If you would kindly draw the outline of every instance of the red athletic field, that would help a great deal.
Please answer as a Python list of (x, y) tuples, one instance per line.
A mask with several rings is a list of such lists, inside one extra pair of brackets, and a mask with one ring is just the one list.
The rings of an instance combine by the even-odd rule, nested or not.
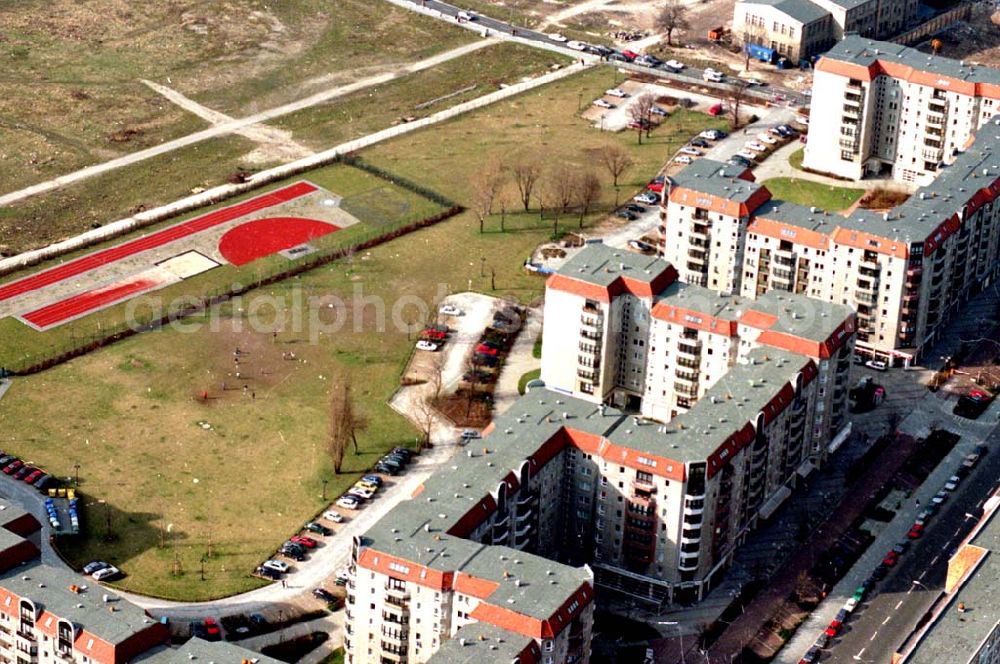
[(0, 286), (0, 302), (64, 280), (141, 252), (158, 247), (233, 220), (253, 212), (293, 200), (317, 190), (315, 186), (306, 182), (300, 182), (289, 186), (172, 226), (152, 234), (100, 251), (79, 258), (19, 280)]
[(155, 279), (140, 277), (87, 291), (51, 304), (21, 316), (24, 320), (41, 329), (46, 329), (70, 319), (119, 301), (124, 300), (150, 289), (161, 285), (161, 282)]
[(223, 257), (233, 265), (240, 266), (269, 255), (300, 245), (333, 232), (340, 230), (339, 226), (320, 221), (295, 217), (276, 217), (254, 220), (240, 225), (226, 232), (220, 240), (219, 249)]

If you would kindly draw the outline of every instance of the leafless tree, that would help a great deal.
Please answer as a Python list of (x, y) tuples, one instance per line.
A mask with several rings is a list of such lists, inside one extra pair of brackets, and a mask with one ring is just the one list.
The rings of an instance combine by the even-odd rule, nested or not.
[(561, 216), (566, 214), (577, 198), (578, 180), (573, 166), (561, 164), (550, 173), (545, 186), (551, 209), (554, 214), (553, 234), (558, 235), (558, 223)]
[(345, 415), (347, 410), (348, 394), (346, 381), (342, 380), (332, 386), (328, 414), (329, 419), (328, 428), (327, 450), (330, 455), (335, 474), (340, 474), (346, 449), (350, 439), (350, 433), (345, 426)]
[(767, 29), (762, 25), (745, 25), (743, 37), (744, 61), (744, 65), (745, 71), (750, 72), (750, 58), (751, 60), (749, 45), (754, 44), (762, 45), (766, 43), (767, 35)]
[(655, 105), (655, 95), (648, 93), (643, 93), (633, 101), (629, 108), (629, 115), (636, 127), (638, 141), (641, 145), (643, 133), (645, 132), (648, 138), (652, 120), (652, 109)]
[(427, 383), (430, 387), (431, 393), (431, 399), (435, 404), (440, 399), (444, 384), (444, 374), (445, 358), (444, 354), (438, 353), (434, 353), (431, 357), (428, 367), (427, 379)]
[(665, 33), (667, 37), (667, 44), (672, 46), (672, 35), (675, 30), (684, 30), (689, 28), (690, 24), (687, 14), (687, 8), (678, 0), (666, 0), (665, 4), (656, 16), (654, 22), (655, 28), (660, 31)]
[(734, 130), (740, 127), (740, 112), (742, 103), (745, 99), (747, 90), (751, 87), (749, 82), (743, 80), (739, 80), (731, 86), (728, 96), (730, 103), (731, 116), (730, 121), (731, 128)]
[(422, 436), (422, 443), (423, 447), (430, 447), (431, 443), (431, 437), (436, 414), (435, 407), (431, 400), (431, 394), (424, 394), (416, 401), (414, 414), (417, 424)]
[(540, 164), (535, 158), (523, 155), (513, 162), (510, 169), (516, 186), (518, 190), (525, 213), (529, 210), (530, 202), (534, 191), (542, 172)]
[(599, 149), (597, 154), (598, 160), (610, 174), (613, 180), (613, 186), (617, 187), (619, 179), (624, 172), (634, 164), (634, 160), (626, 149), (616, 143), (609, 143)]
[(492, 214), (497, 197), (504, 185), (504, 171), (501, 164), (495, 161), (490, 161), (482, 168), (471, 176), (470, 180), (472, 208), (479, 222), (479, 229), (481, 234), (484, 230), (484, 224), (487, 217)]
[(602, 192), (601, 182), (596, 173), (590, 170), (578, 174), (579, 181), (577, 187), (578, 204), (580, 209), (579, 226), (582, 230), (584, 219), (594, 205), (600, 200)]

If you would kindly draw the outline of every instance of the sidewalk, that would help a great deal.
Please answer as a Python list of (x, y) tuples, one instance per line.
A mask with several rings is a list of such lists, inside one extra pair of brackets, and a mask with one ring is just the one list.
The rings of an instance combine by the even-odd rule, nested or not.
[(518, 387), (520, 379), (525, 373), (540, 368), (541, 360), (533, 356), (534, 343), (541, 333), (542, 325), (542, 314), (541, 309), (527, 309), (527, 318), (502, 368), (494, 393), (494, 417), (507, 411), (519, 397)]

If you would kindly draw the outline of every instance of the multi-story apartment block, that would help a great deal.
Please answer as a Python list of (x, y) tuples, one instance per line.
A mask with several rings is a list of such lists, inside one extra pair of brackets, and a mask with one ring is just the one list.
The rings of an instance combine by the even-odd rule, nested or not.
[(921, 185), (930, 184), (942, 166), (954, 163), (960, 153), (970, 145), (975, 134), (1000, 111), (1000, 70), (926, 54), (911, 48), (849, 36), (820, 58), (815, 70), (810, 130), (803, 163), (806, 168), (856, 180), (868, 175), (891, 173), (894, 180)]
[[(595, 584), (656, 606), (699, 599), (719, 581), (735, 549), (760, 519), (768, 517), (823, 456), (830, 432), (842, 422), (851, 357), (853, 316), (847, 308), (779, 294), (759, 303), (676, 282), (676, 271), (666, 261), (596, 245), (586, 247), (551, 278), (547, 288), (543, 350), (544, 389), (531, 391), (495, 420), (486, 433), (354, 543), (354, 573), (348, 584), (347, 650), (350, 662), (465, 662), (472, 658), (550, 664), (588, 662)], [(701, 356), (705, 364), (684, 364)]]
[[(907, 365), (938, 337), (944, 325), (969, 297), (995, 281), (1000, 264), (1000, 152), (1000, 118), (982, 126), (975, 141), (932, 181), (894, 209), (881, 212), (857, 209), (846, 216), (771, 198), (765, 187), (752, 182), (752, 176), (742, 169), (703, 159), (678, 175), (665, 202), (666, 224), (665, 255), (673, 262), (689, 260), (679, 272), (680, 279), (756, 300), (778, 290), (851, 307), (857, 312), (857, 347), (861, 354)], [(718, 212), (724, 205), (733, 208), (730, 214)]]
[(742, 0), (734, 5), (733, 34), (741, 45), (753, 43), (764, 46), (796, 63), (800, 60), (809, 60), (825, 51), (848, 34), (855, 34), (865, 38), (886, 39), (901, 32), (915, 23), (918, 17), (918, 0)]
[(229, 644), (213, 643), (192, 639), (179, 648), (169, 648), (169, 634), (165, 625), (149, 616), (143, 609), (117, 596), (90, 579), (60, 568), (38, 562), (39, 549), (29, 538), (37, 538), (41, 527), (33, 516), (9, 503), (0, 502), (0, 653), (0, 661), (19, 664), (122, 664), (141, 661), (150, 664), (177, 664), (197, 659), (225, 664), (277, 664), (277, 660)]

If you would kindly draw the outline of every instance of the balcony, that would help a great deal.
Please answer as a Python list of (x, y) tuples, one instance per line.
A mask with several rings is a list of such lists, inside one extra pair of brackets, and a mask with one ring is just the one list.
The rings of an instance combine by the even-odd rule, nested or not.
[(682, 571), (693, 571), (698, 569), (698, 553), (692, 556), (681, 552), (678, 564), (678, 569)]
[(383, 605), (382, 616), (383, 620), (390, 623), (404, 624), (409, 622), (409, 609), (410, 608), (387, 603)]
[(385, 594), (387, 601), (390, 597), (395, 600), (404, 601), (409, 599), (410, 595), (409, 590), (405, 587), (391, 586), (393, 585), (385, 584)]
[(581, 343), (579, 345), (579, 352), (589, 355), (598, 355), (600, 352), (599, 346), (592, 344)]
[(387, 660), (401, 664), (406, 664), (408, 661), (406, 652), (396, 652), (382, 648), (381, 655), (382, 660)]
[(701, 516), (704, 512), (704, 506), (690, 506), (686, 504), (683, 510), (684, 516)]
[(675, 372), (676, 379), (691, 385), (697, 386), (699, 379), (699, 373), (677, 369)]
[(794, 267), (796, 260), (791, 250), (776, 250), (774, 253), (774, 264), (781, 265), (787, 267)]
[(602, 337), (600, 330), (595, 331), (585, 328), (581, 328), (580, 333), (580, 337), (593, 341), (600, 341)]
[(580, 322), (585, 327), (600, 329), (603, 323), (603, 319), (601, 316), (592, 314), (585, 313), (581, 315)]
[(944, 156), (944, 152), (943, 148), (939, 148), (935, 149), (931, 148), (923, 148), (921, 151), (921, 155), (924, 160), (936, 163), (942, 161)]
[(946, 123), (946, 115), (943, 113), (933, 113), (929, 112), (926, 116), (926, 125), (934, 127), (943, 127)]
[(701, 541), (701, 535), (699, 530), (697, 536), (688, 536), (682, 535), (680, 539), (680, 544), (699, 544)]
[(698, 397), (698, 388), (697, 384), (691, 385), (680, 382), (675, 382), (673, 387), (676, 393), (682, 395), (689, 397)]
[(522, 490), (518, 495), (517, 500), (517, 506), (520, 508), (533, 503), (537, 500), (539, 494), (535, 491), (526, 491)]
[(577, 376), (582, 379), (590, 382), (595, 383), (598, 381), (598, 373), (595, 371), (582, 368), (577, 369)]
[(596, 371), (600, 369), (601, 364), (600, 357), (595, 357), (580, 355), (578, 358), (578, 364), (585, 368), (594, 370)]
[(534, 510), (530, 506), (520, 510), (519, 510), (515, 518), (515, 527), (528, 521), (534, 516)]
[(706, 225), (696, 223), (692, 225), (692, 227), (689, 231), (689, 237), (696, 240), (703, 241), (707, 244), (709, 235), (709, 229)]
[(525, 538), (531, 533), (532, 529), (532, 525), (529, 521), (525, 523), (516, 525), (515, 528), (515, 538), (520, 540)]
[(637, 478), (633, 478), (632, 483), (634, 489), (648, 493), (655, 493), (656, 489), (655, 483), (651, 480)]
[(869, 305), (873, 305), (877, 302), (875, 296), (866, 291), (857, 290), (854, 295), (856, 302)]
[(691, 357), (696, 357), (700, 356), (701, 344), (700, 340), (696, 342), (689, 340), (677, 344), (677, 349), (679, 354)]

